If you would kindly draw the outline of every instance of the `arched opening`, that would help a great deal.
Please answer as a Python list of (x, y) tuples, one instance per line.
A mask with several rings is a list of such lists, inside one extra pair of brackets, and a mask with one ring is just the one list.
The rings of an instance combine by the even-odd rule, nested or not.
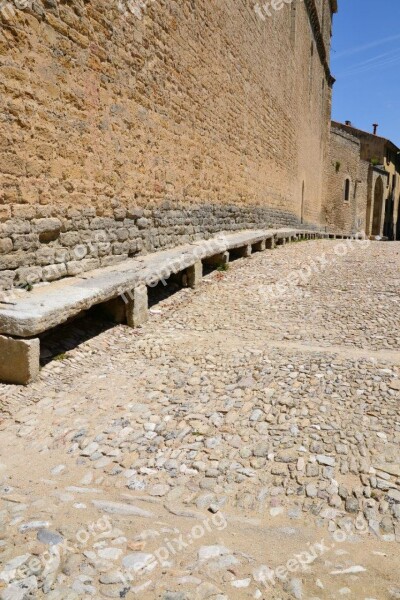
[(376, 236), (381, 235), (382, 231), (383, 217), (383, 203), (384, 189), (383, 182), (381, 177), (379, 177), (376, 182), (375, 186), (374, 195), (373, 217), (372, 220), (372, 235)]
[(368, 237), (369, 236), (371, 235), (371, 218), (372, 198), (372, 192), (368, 192), (367, 203), (366, 221), (365, 232)]
[(345, 181), (345, 188), (344, 195), (344, 199), (347, 203), (350, 199), (350, 191), (351, 183), (349, 178), (348, 177)]
[(394, 230), (394, 196), (392, 193), (386, 201), (385, 212), (385, 217), (383, 235), (393, 242), (395, 233)]

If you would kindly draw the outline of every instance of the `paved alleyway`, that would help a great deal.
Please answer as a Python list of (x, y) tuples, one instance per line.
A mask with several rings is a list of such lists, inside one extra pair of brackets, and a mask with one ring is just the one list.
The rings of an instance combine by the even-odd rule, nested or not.
[[(135, 598), (173, 600), (271, 598), (382, 600), (400, 598), (399, 556), (400, 528), (400, 244), (323, 241), (295, 243), (233, 262), (227, 272), (216, 271), (205, 277), (198, 291), (182, 290), (153, 307), (150, 322), (138, 331), (122, 326), (104, 328), (91, 317), (65, 328), (47, 342), (47, 356), (57, 343), (59, 357), (44, 366), (38, 382), (25, 389), (0, 385), (0, 402), (4, 412), (0, 425), (0, 588), (3, 599), (30, 599)], [(99, 334), (76, 345), (88, 330)]]

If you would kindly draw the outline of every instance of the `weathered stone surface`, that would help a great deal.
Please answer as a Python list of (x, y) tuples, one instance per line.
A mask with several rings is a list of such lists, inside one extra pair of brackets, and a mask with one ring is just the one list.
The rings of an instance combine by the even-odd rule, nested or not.
[(377, 471), (381, 471), (390, 475), (392, 475), (400, 478), (400, 464), (398, 463), (383, 463), (385, 464), (379, 463), (381, 464), (374, 465), (374, 466)]
[(4, 254), (12, 251), (13, 245), (11, 238), (2, 238), (4, 239), (0, 239), (0, 253)]
[(0, 336), (0, 381), (9, 383), (26, 385), (36, 378), (39, 372), (40, 343), (38, 339), (24, 340), (19, 340)]
[(397, 503), (400, 503), (400, 490), (398, 489), (391, 489), (388, 491), (388, 495), (389, 499), (393, 500)]
[(150, 518), (154, 516), (153, 513), (132, 505), (122, 503), (105, 501), (99, 500), (92, 500), (95, 507), (107, 513), (112, 514)]
[(5, 297), (8, 295), (4, 293), (4, 291), (10, 290), (13, 286), (14, 281), (16, 276), (16, 271), (8, 270), (4, 270), (0, 272), (0, 280), (1, 290), (2, 288), (3, 292), (0, 292), (0, 298)]
[(26, 267), (22, 267), (16, 270), (16, 277), (17, 281), (22, 287), (26, 285), (30, 286), (41, 281), (42, 275), (42, 267), (34, 267), (30, 268)]
[(46, 529), (40, 529), (37, 534), (37, 539), (41, 542), (50, 546), (57, 545), (61, 544), (63, 541), (63, 536), (56, 532), (53, 532)]
[(148, 302), (148, 294), (146, 286), (141, 285), (134, 288), (134, 290), (123, 297), (127, 298), (126, 311), (127, 325), (134, 328), (146, 323), (149, 317)]
[(186, 272), (187, 281), (187, 285), (193, 289), (195, 289), (201, 282), (203, 274), (203, 266), (202, 261), (196, 261), (195, 264), (188, 268)]

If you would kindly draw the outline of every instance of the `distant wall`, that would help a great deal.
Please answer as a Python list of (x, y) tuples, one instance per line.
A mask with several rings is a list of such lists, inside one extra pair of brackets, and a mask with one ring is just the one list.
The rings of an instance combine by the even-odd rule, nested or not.
[[(370, 173), (370, 184), (373, 188), (369, 191), (368, 206), (368, 213), (373, 212), (374, 199), (372, 197), (374, 193), (375, 178), (383, 177), (385, 186), (384, 195), (385, 205), (381, 220), (381, 235), (387, 236), (391, 240), (400, 238), (400, 165), (399, 148), (389, 140), (357, 128), (352, 125), (347, 125), (339, 122), (333, 121), (331, 126), (336, 130), (351, 135), (359, 140), (361, 149), (360, 154), (362, 160), (367, 162), (378, 170), (377, 176), (374, 170)], [(367, 218), (367, 225), (366, 229), (371, 233), (369, 225), (373, 226), (371, 218)]]
[(327, 167), (326, 179), (327, 183), (327, 195), (325, 207), (326, 222), (329, 229), (336, 229), (348, 234), (365, 231), (366, 227), (368, 194), (370, 186), (369, 181), (370, 164), (361, 159), (361, 145), (359, 140), (353, 136), (332, 126), (330, 144), (330, 156)]

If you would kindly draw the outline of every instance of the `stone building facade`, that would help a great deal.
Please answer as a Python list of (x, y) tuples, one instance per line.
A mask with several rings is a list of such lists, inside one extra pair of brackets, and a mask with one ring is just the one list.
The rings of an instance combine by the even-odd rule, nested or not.
[(347, 234), (365, 232), (367, 227), (367, 201), (370, 187), (369, 180), (371, 176), (369, 163), (361, 158), (361, 143), (358, 138), (344, 131), (332, 124), (331, 133), (329, 159), (326, 166), (326, 178), (327, 192), (325, 210), (325, 222), (328, 230), (337, 230)]
[(0, 289), (70, 276), (144, 252), (208, 237), (218, 231), (279, 225), (319, 227), (323, 221), (324, 165), (328, 155), (332, 79), (329, 68), (331, 26), (337, 0), (293, 0), (268, 14), (256, 9), (254, 0), (151, 0), (139, 2), (132, 0), (34, 0), (22, 11), (8, 1), (8, 11), (0, 11), (0, 92), (2, 97), (0, 163)]
[[(391, 240), (400, 239), (400, 149), (389, 140), (378, 135), (358, 129), (349, 122), (343, 123), (333, 122), (331, 131), (330, 160), (328, 164), (328, 193), (326, 205), (326, 211), (331, 213), (330, 221), (334, 222), (338, 218), (337, 224), (344, 227), (343, 231), (351, 232), (354, 222), (351, 215), (355, 215), (356, 221), (362, 224), (362, 229), (370, 236), (382, 236)], [(346, 183), (350, 180), (350, 197), (346, 203)], [(343, 167), (334, 174), (334, 168), (339, 162)], [(358, 168), (358, 176), (355, 180)]]

